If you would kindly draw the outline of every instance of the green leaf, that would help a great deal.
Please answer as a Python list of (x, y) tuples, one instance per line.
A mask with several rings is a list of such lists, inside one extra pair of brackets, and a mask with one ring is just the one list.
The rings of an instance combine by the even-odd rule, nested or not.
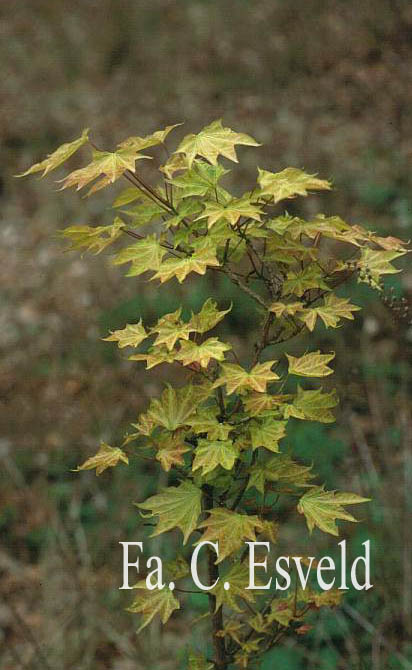
[(173, 129), (184, 124), (179, 123), (177, 124), (171, 125), (161, 130), (156, 131), (144, 137), (134, 136), (128, 138), (118, 145), (120, 148), (131, 149), (136, 151), (140, 151), (144, 149), (164, 143), (167, 136)]
[(163, 624), (167, 622), (174, 610), (180, 609), (180, 604), (167, 585), (162, 589), (157, 589), (151, 590), (147, 589), (145, 581), (143, 580), (135, 584), (134, 588), (142, 591), (136, 595), (135, 599), (127, 611), (142, 615), (142, 622), (137, 632), (143, 630), (153, 619), (158, 614)]
[(169, 352), (166, 347), (157, 346), (155, 347), (151, 347), (146, 353), (140, 354), (136, 354), (129, 356), (129, 360), (136, 361), (146, 361), (146, 369), (150, 369), (160, 364), (167, 363), (173, 363), (175, 359), (174, 357), (174, 353)]
[[(221, 577), (218, 583), (210, 592), (216, 597), (216, 603), (215, 612), (224, 605), (236, 612), (240, 613), (243, 611), (239, 601), (245, 601), (251, 604), (255, 602), (255, 591), (246, 589), (249, 584), (249, 571), (248, 566), (244, 563), (237, 562), (226, 571)], [(224, 585), (225, 581), (230, 584), (230, 589), (225, 590)], [(260, 584), (256, 576), (256, 586)]]
[(114, 448), (103, 442), (102, 442), (97, 453), (92, 457), (86, 460), (82, 465), (78, 466), (77, 471), (96, 469), (96, 476), (100, 475), (105, 470), (110, 467), (114, 467), (121, 461), (128, 465), (129, 461), (127, 455), (119, 448)]
[(176, 527), (180, 528), (184, 536), (184, 544), (186, 543), (190, 535), (197, 526), (198, 519), (201, 512), (201, 500), (202, 494), (201, 490), (188, 481), (184, 481), (179, 486), (175, 487), (171, 486), (162, 490), (162, 492), (151, 497), (144, 502), (136, 505), (141, 509), (150, 511), (144, 518), (151, 518), (158, 515), (158, 522), (155, 530), (152, 534), (152, 537), (168, 531)]
[(193, 363), (198, 363), (201, 367), (206, 368), (211, 360), (223, 361), (225, 354), (225, 352), (231, 349), (230, 345), (220, 342), (217, 338), (213, 337), (208, 339), (199, 345), (192, 341), (181, 342), (181, 346), (180, 351), (176, 354), (175, 359), (182, 362), (183, 365), (189, 365)]
[(132, 228), (137, 228), (148, 224), (155, 219), (162, 217), (165, 213), (164, 207), (158, 203), (146, 198), (142, 197), (140, 203), (128, 209), (122, 209), (120, 213), (127, 215), (131, 219), (128, 225)]
[(35, 164), (22, 174), (16, 175), (16, 177), (23, 177), (27, 175), (43, 171), (43, 177), (50, 172), (55, 169), (67, 160), (81, 147), (88, 142), (89, 129), (85, 129), (79, 138), (69, 143), (65, 143), (52, 153), (47, 156), (47, 158), (40, 162)]
[(268, 395), (264, 393), (251, 393), (244, 398), (243, 402), (246, 412), (253, 417), (270, 410), (280, 407), (293, 397), (290, 395)]
[(118, 343), (118, 347), (122, 348), (130, 346), (133, 347), (137, 347), (147, 336), (147, 334), (141, 320), (136, 324), (127, 324), (123, 329), (112, 331), (110, 335), (102, 339), (105, 341), (114, 341)]
[(217, 467), (220, 466), (227, 470), (231, 470), (233, 468), (235, 461), (239, 455), (239, 450), (235, 444), (230, 440), (216, 440), (198, 439), (198, 445), (195, 450), (195, 457), (192, 466), (193, 472), (202, 467), (202, 475), (206, 475)]
[(362, 497), (356, 494), (331, 491), (325, 491), (323, 487), (317, 486), (310, 489), (300, 498), (297, 509), (299, 513), (305, 516), (310, 534), (316, 526), (324, 532), (337, 536), (340, 534), (336, 525), (336, 519), (340, 519), (353, 522), (357, 520), (344, 509), (343, 505), (357, 504), (370, 501), (370, 499)]
[(223, 319), (225, 315), (231, 311), (232, 307), (231, 305), (227, 310), (219, 311), (217, 308), (217, 304), (212, 298), (208, 298), (200, 310), (197, 314), (192, 313), (190, 321), (190, 325), (193, 331), (200, 333), (203, 333), (213, 328)]
[(219, 265), (216, 255), (214, 246), (210, 244), (210, 241), (206, 239), (203, 246), (198, 249), (190, 257), (176, 258), (170, 258), (161, 264), (157, 272), (151, 279), (160, 279), (161, 283), (168, 281), (175, 276), (181, 284), (192, 271), (202, 275), (206, 273), (207, 267), (215, 267)]
[(136, 276), (150, 270), (157, 271), (167, 250), (162, 247), (159, 239), (155, 234), (147, 236), (143, 239), (130, 246), (125, 248), (116, 255), (112, 261), (115, 266), (129, 262), (133, 262), (126, 276)]
[(249, 372), (237, 364), (223, 363), (221, 367), (223, 373), (214, 384), (216, 388), (226, 383), (227, 394), (231, 394), (236, 391), (241, 392), (251, 389), (262, 393), (266, 392), (267, 383), (271, 381), (278, 380), (279, 376), (275, 373), (271, 371), (272, 366), (277, 362), (272, 360), (264, 363), (259, 363), (253, 367), (251, 371)]
[(209, 511), (209, 516), (206, 520), (199, 524), (198, 528), (204, 528), (205, 531), (200, 541), (209, 541), (218, 542), (219, 548), (219, 556), (215, 564), (222, 562), (225, 558), (239, 549), (243, 544), (244, 540), (256, 541), (256, 537), (255, 528), (259, 531), (263, 529), (262, 523), (257, 516), (250, 516), (236, 513), (225, 508), (216, 508)]
[(270, 305), (269, 310), (275, 314), (279, 318), (280, 318), (286, 315), (291, 316), (295, 315), (298, 312), (304, 310), (304, 304), (300, 302), (293, 302), (288, 304), (280, 302), (275, 302)]
[(195, 161), (190, 170), (186, 171), (183, 175), (168, 180), (170, 184), (179, 189), (179, 194), (181, 198), (186, 198), (194, 196), (199, 196), (204, 197), (216, 192), (222, 196), (224, 193), (218, 186), (219, 180), (229, 171), (219, 164), (211, 165), (202, 161)]
[(301, 271), (292, 271), (288, 273), (287, 278), (283, 284), (282, 295), (294, 294), (301, 297), (307, 289), (318, 288), (325, 290), (330, 290), (324, 279), (322, 271), (315, 265), (308, 265)]
[(204, 209), (200, 216), (198, 216), (196, 220), (208, 218), (208, 228), (211, 228), (218, 220), (223, 219), (227, 221), (230, 225), (234, 226), (242, 216), (256, 220), (260, 222), (262, 211), (260, 207), (252, 203), (249, 194), (245, 194), (240, 198), (235, 198), (226, 204), (214, 201), (210, 201), (205, 203)]
[[(367, 272), (375, 285), (379, 283), (380, 277), (385, 274), (394, 274), (401, 271), (392, 265), (391, 261), (407, 253), (406, 249), (401, 251), (385, 250), (375, 250), (368, 248), (361, 248), (361, 256), (358, 262), (358, 267), (362, 270)], [(360, 280), (364, 281), (368, 281), (368, 274), (359, 276)]]
[(206, 433), (210, 440), (226, 440), (230, 432), (235, 427), (230, 424), (218, 421), (216, 414), (218, 414), (214, 408), (208, 407), (210, 408), (205, 408), (198, 411), (195, 416), (191, 417), (188, 422), (195, 434)]
[(76, 170), (60, 181), (63, 183), (62, 190), (68, 188), (75, 186), (80, 190), (99, 177), (103, 177), (90, 189), (87, 196), (114, 182), (127, 170), (134, 171), (136, 161), (148, 157), (137, 153), (134, 149), (120, 149), (115, 152), (98, 151), (94, 149), (92, 161), (84, 167)]
[(181, 308), (176, 311), (165, 315), (159, 319), (155, 327), (152, 328), (151, 333), (159, 333), (154, 344), (157, 346), (163, 344), (165, 344), (169, 351), (172, 350), (178, 340), (188, 340), (190, 334), (193, 330), (189, 323), (185, 323), (180, 320)]
[(326, 365), (335, 358), (335, 353), (333, 352), (329, 354), (321, 354), (319, 350), (318, 351), (309, 353), (300, 357), (296, 357), (286, 354), (288, 360), (289, 366), (288, 370), (289, 374), (293, 374), (298, 376), (311, 377), (324, 377), (333, 374), (333, 370)]
[(68, 227), (61, 231), (59, 231), (59, 235), (63, 238), (69, 240), (70, 244), (69, 250), (82, 250), (89, 251), (97, 255), (118, 239), (122, 235), (122, 230), (125, 226), (123, 221), (117, 217), (114, 221), (112, 225), (92, 227), (84, 225), (77, 225)]
[(235, 149), (235, 145), (261, 146), (254, 139), (243, 133), (237, 133), (228, 128), (223, 127), (220, 119), (205, 127), (197, 134), (190, 134), (185, 137), (179, 145), (175, 153), (184, 153), (188, 160), (190, 168), (196, 156), (200, 155), (214, 165), (217, 163), (218, 156), (221, 155), (235, 162), (238, 162)]
[(272, 456), (264, 462), (259, 463), (251, 467), (248, 485), (248, 489), (254, 486), (263, 495), (266, 481), (287, 486), (303, 487), (308, 485), (308, 482), (314, 477), (311, 473), (312, 466), (304, 466), (294, 461), (286, 453)]
[(181, 435), (171, 435), (167, 433), (161, 435), (161, 439), (157, 438), (156, 443), (157, 450), (156, 459), (160, 462), (163, 469), (167, 472), (169, 472), (171, 468), (176, 465), (184, 465), (183, 455), (191, 449), (184, 441)]
[(323, 423), (331, 423), (335, 421), (335, 417), (331, 411), (338, 403), (338, 399), (335, 391), (328, 393), (322, 393), (322, 389), (310, 390), (305, 390), (298, 386), (297, 395), (292, 405), (288, 405), (285, 409), (285, 417), (294, 417), (302, 420), (317, 421)]
[(316, 190), (331, 190), (331, 184), (327, 181), (318, 179), (315, 175), (310, 175), (299, 169), (289, 167), (278, 173), (274, 173), (264, 170), (258, 169), (258, 182), (261, 189), (261, 196), (271, 196), (275, 203), (287, 198), (294, 198), (296, 195), (307, 196), (309, 191)]
[(286, 435), (286, 427), (287, 421), (276, 420), (270, 417), (266, 417), (261, 421), (253, 420), (250, 425), (250, 433), (252, 441), (252, 446), (253, 450), (259, 447), (264, 447), (273, 452), (279, 452), (279, 440)]
[(168, 385), (161, 395), (160, 399), (152, 399), (149, 409), (147, 413), (148, 418), (156, 424), (172, 431), (187, 424), (188, 419), (195, 413), (196, 409), (194, 387), (190, 385), (176, 390), (172, 386)]
[(320, 317), (327, 328), (330, 327), (336, 328), (342, 318), (353, 320), (354, 318), (352, 312), (362, 309), (358, 306), (350, 304), (349, 299), (339, 297), (332, 293), (325, 297), (323, 305), (304, 310), (303, 314), (297, 317), (302, 320), (311, 332), (313, 331), (318, 317)]

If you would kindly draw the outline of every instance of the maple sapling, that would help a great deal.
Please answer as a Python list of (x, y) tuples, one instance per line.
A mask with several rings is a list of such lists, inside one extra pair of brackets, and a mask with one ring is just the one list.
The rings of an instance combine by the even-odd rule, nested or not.
[[(382, 237), (367, 229), (321, 213), (306, 219), (288, 214), (283, 208), (289, 199), (331, 189), (331, 183), (291, 166), (277, 173), (258, 168), (257, 181), (242, 196), (234, 195), (223, 185), (229, 162), (237, 163), (237, 146), (258, 147), (258, 142), (215, 121), (196, 134), (186, 135), (158, 170), (151, 160), (150, 180), (144, 173), (151, 151), (164, 146), (176, 124), (148, 135), (128, 137), (112, 151), (97, 150), (90, 141), (88, 130), (24, 172), (49, 174), (81, 149), (88, 148), (91, 160), (62, 179), (62, 188), (88, 189), (87, 197), (126, 179), (129, 186), (114, 197), (114, 221), (100, 226), (72, 225), (60, 233), (73, 249), (97, 254), (114, 248), (110, 263), (127, 267), (127, 278), (148, 277), (156, 286), (215, 273), (225, 276), (243, 293), (254, 302), (259, 333), (253, 350), (243, 357), (232, 342), (222, 340), (218, 326), (233, 308), (210, 297), (190, 317), (180, 308), (147, 324), (136, 314), (134, 321), (104, 338), (130, 350), (129, 360), (150, 370), (161, 364), (182, 368), (188, 377), (182, 386), (166, 385), (159, 399), (154, 397), (118, 447), (102, 443), (97, 453), (80, 466), (79, 470), (95, 469), (97, 475), (122, 463), (132, 467), (142, 453), (172, 476), (168, 486), (138, 504), (141, 514), (156, 524), (152, 536), (180, 529), (184, 545), (174, 561), (160, 565), (155, 559), (148, 567), (164, 588), (149, 588), (144, 579), (136, 584), (130, 611), (140, 616), (140, 631), (158, 615), (164, 624), (186, 599), (185, 584), (190, 574), (188, 543), (204, 543), (197, 555), (207, 571), (209, 615), (213, 651), (191, 650), (187, 660), (189, 670), (246, 668), (294, 630), (304, 631), (302, 624), (311, 609), (338, 605), (343, 591), (329, 586), (332, 559), (324, 562), (319, 573), (326, 587), (321, 592), (308, 583), (304, 589), (292, 586), (278, 595), (273, 579), (270, 588), (247, 589), (250, 582), (247, 543), (274, 544), (283, 530), (277, 511), (281, 502), (306, 520), (307, 530), (339, 535), (338, 521), (357, 521), (346, 507), (367, 501), (358, 494), (330, 491), (316, 481), (312, 466), (293, 457), (293, 444), (287, 442), (291, 422), (299, 421), (333, 422), (338, 395), (318, 383), (333, 374), (334, 352), (308, 351), (302, 355), (295, 347), (296, 338), (319, 327), (337, 328), (361, 309), (339, 294), (339, 287), (353, 279), (381, 291), (381, 276), (398, 272), (392, 262), (407, 252), (404, 242), (393, 237)], [(288, 575), (286, 561), (277, 565)], [(256, 549), (253, 562), (261, 562)]]

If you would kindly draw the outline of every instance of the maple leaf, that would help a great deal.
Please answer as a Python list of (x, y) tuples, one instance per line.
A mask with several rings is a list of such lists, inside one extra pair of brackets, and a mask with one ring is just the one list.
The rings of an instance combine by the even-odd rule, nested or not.
[(288, 598), (280, 598), (273, 601), (270, 612), (268, 616), (268, 621), (272, 624), (274, 620), (281, 625), (286, 627), (289, 626), (290, 621), (294, 618), (294, 607), (293, 602), (290, 597)]
[(215, 383), (216, 388), (226, 383), (226, 388), (229, 395), (237, 391), (241, 392), (250, 389), (264, 393), (268, 382), (278, 380), (279, 376), (275, 373), (271, 371), (272, 366), (277, 362), (272, 360), (264, 363), (259, 363), (254, 366), (250, 372), (236, 364), (227, 363), (221, 364), (222, 374)]
[(187, 425), (187, 420), (195, 413), (196, 409), (194, 405), (194, 387), (189, 385), (176, 390), (168, 384), (160, 398), (152, 399), (147, 415), (155, 424), (162, 426), (168, 430), (173, 431), (180, 427)]
[(275, 452), (279, 452), (279, 440), (286, 435), (286, 427), (287, 421), (282, 421), (276, 420), (270, 417), (266, 417), (261, 421), (253, 420), (250, 425), (250, 433), (252, 441), (252, 448), (253, 450), (259, 447), (264, 447), (271, 451)]
[(47, 156), (47, 158), (40, 162), (35, 164), (23, 173), (15, 176), (18, 177), (23, 177), (35, 173), (43, 171), (42, 177), (46, 176), (47, 174), (55, 169), (63, 163), (75, 153), (80, 148), (86, 143), (88, 142), (89, 129), (85, 129), (79, 138), (69, 143), (65, 143), (52, 153)]
[(260, 195), (264, 196), (268, 195), (272, 197), (275, 203), (287, 198), (294, 198), (296, 195), (307, 196), (309, 191), (314, 190), (331, 190), (331, 184), (327, 181), (318, 179), (315, 175), (310, 175), (299, 169), (289, 167), (277, 173), (270, 172), (265, 170), (258, 169), (258, 182), (261, 189)]
[(129, 227), (134, 228), (142, 227), (155, 219), (159, 218), (165, 214), (164, 206), (147, 198), (141, 197), (142, 202), (141, 202), (128, 209), (121, 209), (120, 212), (130, 217)]
[(92, 161), (84, 167), (76, 170), (71, 173), (62, 180), (62, 190), (75, 186), (78, 191), (99, 177), (103, 176), (103, 178), (93, 186), (88, 193), (89, 196), (94, 192), (107, 185), (114, 182), (127, 170), (134, 171), (136, 160), (140, 160), (144, 158), (151, 158), (140, 154), (132, 149), (120, 149), (115, 152), (111, 152), (94, 150), (92, 154)]
[(175, 172), (189, 169), (188, 168), (188, 162), (186, 157), (182, 154), (172, 154), (165, 164), (158, 169), (165, 174), (168, 179), (172, 178)]
[(305, 310), (303, 314), (297, 317), (303, 321), (311, 332), (313, 331), (318, 317), (321, 318), (326, 327), (337, 327), (341, 318), (345, 318), (350, 320), (354, 320), (353, 312), (361, 309), (359, 306), (350, 304), (349, 299), (339, 297), (332, 293), (325, 297), (323, 305)]
[(63, 238), (69, 240), (70, 244), (69, 250), (78, 250), (82, 249), (98, 255), (111, 244), (117, 240), (122, 235), (122, 230), (125, 226), (124, 222), (117, 216), (112, 225), (92, 227), (84, 225), (76, 225), (68, 227), (58, 233)]
[(156, 446), (158, 450), (156, 454), (156, 459), (160, 462), (163, 469), (168, 473), (173, 465), (184, 465), (183, 455), (191, 449), (184, 441), (180, 434), (170, 436), (168, 433), (163, 433), (160, 438), (156, 438)]
[[(249, 571), (248, 566), (244, 563), (237, 562), (228, 569), (221, 577), (217, 585), (210, 591), (216, 598), (215, 612), (224, 605), (236, 612), (240, 613), (243, 611), (238, 600), (242, 600), (252, 604), (255, 602), (255, 591), (246, 589), (249, 584)], [(226, 590), (224, 586), (225, 581), (230, 584), (230, 589)], [(256, 581), (256, 585), (259, 586), (259, 581)]]
[(316, 526), (324, 532), (337, 536), (340, 534), (336, 525), (336, 519), (340, 519), (353, 522), (357, 521), (353, 516), (344, 509), (343, 505), (357, 504), (370, 501), (370, 499), (362, 497), (356, 494), (332, 491), (325, 491), (323, 487), (317, 486), (310, 489), (300, 498), (297, 509), (299, 513), (305, 516), (310, 534)]
[(285, 315), (293, 316), (298, 312), (304, 309), (303, 303), (299, 302), (293, 302), (288, 304), (280, 302), (275, 302), (270, 305), (269, 310), (275, 314), (279, 318)]
[(165, 344), (169, 351), (172, 350), (176, 343), (179, 339), (188, 340), (190, 334), (193, 330), (189, 324), (185, 323), (180, 320), (181, 308), (176, 311), (165, 315), (159, 319), (155, 327), (152, 328), (151, 332), (158, 334), (154, 344), (157, 345)]
[[(407, 253), (406, 250), (397, 251), (391, 250), (375, 250), (368, 248), (361, 248), (361, 256), (358, 262), (358, 267), (363, 270), (366, 270), (373, 281), (378, 285), (381, 275), (388, 274), (394, 274), (401, 271), (392, 265), (391, 261)], [(367, 274), (365, 278), (368, 282)], [(362, 276), (358, 278), (362, 281)]]
[(230, 432), (235, 427), (230, 424), (218, 421), (215, 410), (211, 408), (206, 408), (197, 412), (195, 416), (188, 419), (188, 423), (191, 427), (194, 433), (198, 434), (203, 433), (207, 433), (209, 440), (226, 440)]
[(190, 321), (190, 325), (193, 331), (200, 333), (203, 333), (213, 328), (223, 319), (225, 315), (231, 311), (232, 305), (226, 310), (220, 311), (217, 308), (217, 303), (212, 298), (208, 298), (203, 305), (200, 311), (196, 314), (192, 313)]
[(214, 470), (216, 467), (220, 466), (227, 470), (231, 470), (239, 454), (239, 448), (230, 440), (216, 440), (198, 439), (198, 445), (195, 450), (195, 457), (192, 466), (193, 472), (201, 467), (203, 476)]
[(338, 403), (338, 401), (335, 390), (330, 393), (323, 393), (321, 388), (314, 390), (305, 390), (298, 386), (297, 391), (297, 395), (292, 405), (288, 405), (285, 409), (285, 417), (293, 417), (304, 420), (317, 421), (323, 423), (330, 423), (335, 421), (335, 417), (331, 411)]
[(260, 207), (250, 201), (250, 194), (246, 194), (239, 198), (233, 198), (230, 202), (226, 204), (214, 201), (206, 202), (202, 213), (196, 220), (208, 218), (208, 228), (211, 228), (220, 218), (228, 221), (230, 225), (234, 226), (242, 216), (248, 218), (256, 220), (260, 222), (262, 211)]
[(161, 264), (157, 272), (151, 279), (160, 279), (161, 283), (168, 281), (175, 276), (181, 284), (192, 271), (202, 275), (205, 274), (208, 266), (215, 267), (220, 265), (216, 257), (216, 249), (210, 244), (210, 240), (205, 239), (204, 246), (195, 251), (191, 256), (180, 258), (170, 258)]
[(158, 520), (156, 528), (151, 537), (153, 537), (177, 527), (181, 530), (184, 536), (184, 543), (185, 545), (190, 535), (197, 526), (198, 519), (201, 512), (201, 501), (202, 491), (189, 481), (185, 481), (176, 487), (171, 486), (163, 489), (160, 493), (153, 495), (144, 502), (137, 505), (140, 509), (150, 512), (142, 516), (146, 518), (151, 518), (158, 515)]
[(182, 342), (180, 351), (176, 354), (175, 359), (182, 362), (183, 365), (189, 365), (192, 363), (199, 363), (201, 367), (206, 368), (208, 365), (211, 359), (220, 361), (224, 359), (225, 352), (231, 349), (231, 346), (225, 343), (220, 342), (217, 338), (209, 338), (201, 344), (199, 345), (192, 341)]
[(128, 465), (129, 461), (127, 455), (119, 448), (114, 448), (103, 442), (102, 442), (97, 453), (88, 459), (81, 465), (76, 468), (77, 471), (96, 469), (96, 476), (100, 475), (105, 470), (110, 467), (114, 467), (121, 461)]
[(128, 324), (122, 329), (114, 331), (109, 331), (112, 333), (105, 338), (101, 338), (105, 341), (114, 341), (118, 343), (118, 347), (122, 348), (130, 346), (132, 347), (136, 347), (148, 336), (142, 323), (141, 318), (138, 324)]
[(244, 399), (243, 402), (245, 409), (250, 416), (257, 416), (266, 411), (271, 410), (286, 403), (286, 402), (293, 397), (289, 395), (270, 395), (263, 393), (259, 393), (255, 392), (247, 395)]
[(222, 562), (225, 558), (239, 549), (243, 544), (244, 540), (256, 541), (256, 536), (255, 529), (262, 530), (262, 523), (257, 516), (250, 516), (234, 512), (225, 508), (216, 508), (208, 511), (209, 517), (198, 525), (198, 528), (204, 528), (205, 530), (202, 536), (202, 541), (211, 541), (218, 542), (219, 548), (219, 556), (216, 561), (216, 564)]
[(129, 137), (117, 146), (121, 148), (132, 149), (136, 151), (140, 151), (144, 149), (164, 143), (167, 136), (173, 129), (183, 124), (181, 123), (167, 126), (164, 129), (156, 131), (144, 137), (134, 136)]
[(240, 645), (241, 643), (241, 639), (240, 632), (245, 625), (245, 623), (241, 623), (240, 621), (230, 620), (225, 624), (224, 628), (217, 632), (216, 635), (218, 637), (229, 637), (231, 638)]
[(253, 138), (243, 133), (238, 133), (228, 128), (223, 127), (221, 120), (218, 120), (205, 127), (197, 134), (188, 134), (180, 143), (175, 153), (182, 153), (186, 155), (190, 168), (197, 154), (200, 155), (214, 165), (217, 163), (217, 157), (221, 155), (235, 162), (238, 162), (235, 149), (235, 145), (261, 146)]
[(155, 347), (151, 347), (146, 353), (140, 354), (136, 354), (129, 356), (128, 360), (137, 361), (146, 361), (146, 369), (150, 369), (160, 364), (167, 363), (173, 363), (175, 359), (173, 353), (169, 352), (166, 347), (157, 346)]
[(206, 196), (212, 193), (217, 194), (224, 197), (226, 192), (218, 186), (219, 180), (230, 171), (219, 164), (211, 165), (202, 161), (195, 161), (189, 170), (182, 175), (168, 180), (168, 183), (179, 189), (179, 194), (181, 198), (186, 198), (194, 196)]
[(307, 247), (301, 243), (293, 239), (288, 235), (286, 234), (282, 236), (272, 234), (270, 238), (267, 241), (267, 246), (265, 256), (265, 260), (280, 262), (288, 265), (295, 264), (296, 260), (301, 260), (308, 255), (313, 254), (313, 247)]
[(284, 282), (282, 290), (282, 296), (290, 294), (294, 294), (301, 297), (307, 289), (318, 288), (326, 290), (330, 290), (324, 279), (322, 272), (317, 266), (312, 265), (308, 265), (301, 271), (292, 271), (288, 273), (287, 278)]
[(178, 601), (171, 590), (166, 586), (162, 589), (149, 590), (146, 586), (146, 582), (143, 580), (136, 584), (133, 588), (141, 591), (141, 593), (137, 594), (134, 601), (126, 610), (132, 613), (136, 613), (142, 615), (142, 622), (137, 632), (141, 632), (152, 620), (157, 615), (159, 615), (163, 624), (167, 622), (174, 610), (180, 609), (180, 605)]
[(134, 244), (125, 248), (116, 255), (112, 261), (115, 266), (129, 262), (133, 262), (126, 276), (136, 276), (150, 270), (157, 271), (161, 265), (162, 260), (167, 250), (162, 247), (160, 239), (154, 234), (146, 236), (144, 239), (138, 241)]
[(314, 477), (311, 473), (312, 466), (304, 466), (294, 461), (286, 454), (274, 455), (263, 463), (258, 463), (250, 468), (250, 475), (248, 485), (248, 489), (254, 486), (263, 495), (266, 481), (273, 482), (289, 486), (303, 487), (308, 485), (308, 482)]
[(335, 358), (335, 353), (333, 352), (329, 354), (321, 354), (319, 350), (315, 352), (311, 352), (300, 357), (296, 357), (286, 354), (289, 364), (288, 373), (299, 376), (310, 377), (324, 377), (333, 374), (333, 370), (326, 364)]

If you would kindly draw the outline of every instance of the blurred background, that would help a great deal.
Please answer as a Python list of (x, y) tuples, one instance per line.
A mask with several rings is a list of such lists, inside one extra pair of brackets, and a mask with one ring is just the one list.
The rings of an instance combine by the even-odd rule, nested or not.
[[(254, 308), (226, 284), (195, 280), (183, 288), (172, 281), (160, 291), (150, 283), (126, 278), (104, 258), (64, 254), (55, 232), (65, 225), (109, 222), (111, 215), (105, 195), (83, 200), (74, 193), (57, 193), (53, 179), (19, 181), (11, 177), (90, 126), (96, 143), (108, 148), (131, 134), (144, 134), (172, 123), (186, 122), (176, 139), (220, 117), (236, 130), (250, 134), (265, 145), (258, 149), (240, 149), (241, 167), (232, 166), (232, 182), (240, 191), (255, 181), (256, 165), (275, 171), (292, 165), (334, 180), (335, 191), (292, 206), (295, 213), (310, 207), (397, 237), (412, 238), (412, 4), (405, 0), (275, 0), (87, 1), (20, 0), (0, 6), (1, 106), (0, 361), (0, 667), (5, 670), (141, 670), (176, 670), (183, 667), (187, 646), (205, 647), (204, 599), (191, 596), (163, 631), (156, 623), (137, 639), (135, 618), (124, 612), (131, 594), (119, 590), (121, 574), (120, 540), (141, 540), (146, 533), (133, 505), (166, 483), (157, 466), (138, 460), (96, 478), (93, 473), (74, 474), (71, 469), (95, 452), (100, 439), (115, 443), (153, 395), (161, 390), (164, 372), (152, 376), (100, 337), (142, 315), (148, 319), (176, 308), (182, 300), (195, 307), (212, 294), (224, 303), (237, 300), (226, 331), (246, 356), (254, 338)], [(386, 302), (412, 295), (412, 270), (404, 258), (404, 273), (390, 277), (383, 299), (366, 287), (355, 287), (353, 301), (365, 308), (355, 321), (332, 333), (321, 328), (305, 344), (337, 350), (335, 382), (341, 398), (337, 424), (327, 425), (295, 421), (289, 438), (295, 452), (306, 462), (312, 462), (329, 488), (338, 487), (374, 498), (357, 515), (362, 522), (341, 528), (354, 557), (366, 539), (372, 541), (374, 589), (366, 593), (350, 592), (342, 608), (315, 615), (316, 626), (306, 636), (290, 639), (264, 659), (263, 670), (403, 669), (412, 667), (411, 513), (412, 509), (411, 329)], [(285, 544), (290, 554), (305, 550), (303, 519), (289, 524)], [(336, 542), (316, 531), (308, 545), (318, 554), (335, 551)], [(170, 537), (149, 545), (160, 556), (171, 552)]]

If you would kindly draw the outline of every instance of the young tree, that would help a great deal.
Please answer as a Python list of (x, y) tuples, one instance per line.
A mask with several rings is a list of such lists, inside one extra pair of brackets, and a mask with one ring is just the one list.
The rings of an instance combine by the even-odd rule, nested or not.
[[(334, 329), (360, 309), (336, 292), (343, 283), (354, 277), (380, 290), (382, 275), (398, 272), (391, 262), (406, 253), (404, 242), (392, 237), (381, 237), (358, 225), (350, 225), (337, 216), (319, 214), (309, 220), (280, 212), (279, 202), (332, 188), (329, 182), (291, 167), (276, 173), (259, 168), (255, 186), (237, 198), (220, 183), (228, 171), (219, 159), (237, 162), (236, 146), (260, 146), (252, 137), (232, 130), (215, 121), (196, 134), (188, 134), (158, 169), (159, 183), (149, 183), (140, 170), (141, 161), (150, 160), (149, 148), (163, 146), (174, 125), (143, 137), (128, 137), (112, 153), (95, 148), (86, 129), (78, 139), (63, 146), (23, 174), (51, 172), (84, 146), (91, 148), (91, 162), (65, 176), (62, 187), (88, 188), (89, 196), (123, 178), (130, 186), (115, 197), (114, 208), (120, 212), (108, 226), (73, 225), (60, 233), (75, 249), (98, 254), (110, 246), (130, 242), (115, 251), (111, 263), (127, 266), (128, 278), (147, 274), (162, 285), (175, 278), (182, 284), (190, 274), (222, 273), (255, 302), (261, 332), (248, 365), (238, 357), (233, 345), (209, 333), (230, 311), (231, 305), (219, 306), (209, 297), (200, 310), (184, 320), (181, 309), (161, 316), (155, 324), (133, 323), (113, 332), (105, 339), (136, 350), (129, 359), (145, 363), (148, 370), (162, 364), (183, 367), (187, 372), (187, 384), (178, 388), (168, 384), (159, 398), (154, 398), (119, 448), (104, 444), (79, 469), (96, 469), (96, 475), (146, 449), (167, 473), (174, 471), (178, 482), (138, 505), (144, 515), (157, 521), (153, 536), (179, 527), (185, 544), (191, 539), (218, 543), (219, 555), (209, 543), (207, 561), (209, 584), (219, 583), (204, 595), (209, 599), (214, 655), (212, 661), (194, 651), (188, 658), (189, 670), (246, 668), (291, 630), (305, 631), (304, 619), (309, 609), (338, 603), (340, 591), (294, 590), (279, 597), (276, 591), (248, 591), (249, 573), (245, 557), (245, 541), (275, 541), (281, 529), (276, 521), (276, 503), (281, 495), (304, 517), (310, 534), (314, 528), (338, 536), (337, 520), (356, 521), (344, 506), (366, 501), (356, 494), (330, 491), (314, 483), (312, 468), (295, 460), (291, 452), (282, 448), (290, 420), (332, 422), (337, 399), (335, 391), (324, 391), (317, 381), (332, 374), (333, 352), (310, 351), (297, 357), (287, 352), (278, 363), (267, 351), (315, 328), (319, 322)], [(181, 603), (172, 588), (149, 590), (142, 580), (130, 610), (141, 615), (140, 631), (158, 614), (164, 624)], [(190, 568), (181, 555), (168, 568), (169, 579), (185, 579)]]

